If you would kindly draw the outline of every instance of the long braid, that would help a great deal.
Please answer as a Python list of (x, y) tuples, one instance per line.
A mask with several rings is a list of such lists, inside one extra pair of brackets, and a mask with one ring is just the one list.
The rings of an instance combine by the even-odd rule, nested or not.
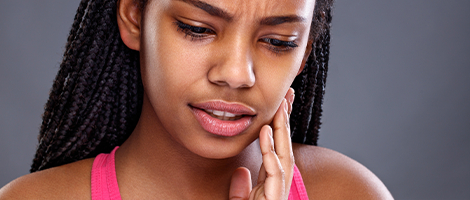
[(318, 135), (321, 123), (320, 121), (322, 110), (322, 104), (328, 67), (330, 38), (330, 30), (332, 15), (331, 16), (333, 0), (327, 0), (323, 1), (316, 1), (314, 16), (311, 27), (310, 37), (313, 39), (312, 50), (305, 65), (304, 70), (297, 76), (292, 85), (297, 94), (293, 106), (293, 110), (290, 118), (292, 141), (305, 144), (317, 145)]
[(314, 91), (315, 91), (315, 96), (312, 107), (312, 116), (309, 124), (309, 128), (313, 131), (308, 131), (305, 138), (305, 144), (312, 144), (316, 145), (318, 138), (318, 134), (321, 124), (320, 119), (322, 111), (323, 96), (325, 91), (326, 73), (328, 69), (329, 47), (329, 43), (330, 39), (329, 32), (325, 33), (327, 34), (322, 34), (320, 37), (319, 43), (315, 50), (315, 54), (317, 55), (317, 60), (320, 62), (317, 62), (317, 70), (315, 83), (316, 83)]
[[(100, 153), (110, 151), (115, 146), (120, 145), (127, 139), (137, 123), (142, 108), (143, 90), (140, 74), (139, 59), (139, 53), (126, 47), (121, 40), (116, 20), (116, 14), (117, 0), (82, 0), (77, 11), (67, 42), (63, 60), (53, 85), (49, 99), (46, 105), (39, 137), (39, 145), (30, 172), (41, 170), (95, 156)], [(320, 123), (321, 109), (328, 65), (331, 13), (332, 0), (317, 0), (310, 35), (314, 41), (312, 51), (301, 74), (294, 81), (292, 85), (296, 92), (296, 99), (294, 103), (291, 118), (292, 140), (297, 142), (316, 145)], [(143, 11), (148, 0), (135, 0)]]
[[(86, 106), (86, 99), (85, 97), (88, 92), (87, 81), (92, 74), (94, 67), (100, 68), (95, 61), (99, 55), (101, 48), (99, 45), (102, 43), (102, 33), (92, 28), (90, 32), (84, 34), (94, 35), (95, 31), (97, 32), (96, 37), (91, 39), (87, 38), (92, 44), (89, 46), (83, 46), (90, 50), (85, 52), (84, 59), (86, 61), (78, 71), (77, 76), (77, 80), (73, 86), (70, 96), (70, 100), (66, 102), (66, 110), (67, 116), (62, 118), (58, 128), (59, 132), (54, 134), (54, 137), (47, 149), (48, 153), (45, 155), (50, 159), (54, 159), (64, 151), (70, 147), (77, 139), (77, 137), (81, 137), (76, 125), (80, 124), (81, 118), (74, 116), (81, 116), (82, 112)], [(90, 4), (90, 11), (88, 11), (88, 16), (92, 16), (92, 18), (86, 16), (84, 26), (86, 26), (87, 22), (92, 22), (91, 27), (97, 27), (96, 21), (101, 18), (102, 13), (98, 12), (94, 13), (93, 11), (100, 10), (100, 2), (95, 1)], [(102, 29), (99, 25), (97, 29)]]
[[(121, 40), (115, 18), (116, 14), (116, 0), (99, 0), (89, 1), (83, 0), (80, 4), (69, 38), (61, 68), (57, 76), (43, 116), (43, 124), (39, 138), (40, 143), (30, 172), (40, 170), (94, 156), (103, 151), (108, 151), (113, 147), (122, 143), (129, 135), (135, 126), (141, 110), (132, 110), (128, 108), (140, 108), (142, 99), (135, 93), (143, 91), (139, 76), (139, 62), (136, 53), (126, 47)], [(133, 88), (133, 93), (125, 88)]]
[[(81, 2), (77, 10), (77, 12), (75, 16), (74, 22), (70, 31), (69, 36), (67, 40), (66, 47), (66, 49), (71, 49), (71, 47), (79, 29), (80, 24), (81, 20), (80, 20), (83, 16), (85, 12), (85, 10), (87, 6), (87, 1), (82, 1), (84, 2)], [(60, 92), (62, 92), (62, 88), (58, 86), (63, 82), (66, 77), (62, 76), (58, 76), (57, 79), (58, 80), (54, 82), (53, 88), (57, 88), (56, 89), (52, 91), (59, 92), (57, 93), (51, 97), (46, 105), (47, 108), (49, 104), (54, 104), (58, 99)], [(69, 68), (65, 67), (61, 67), (59, 73), (58, 71), (58, 75), (67, 74)], [(49, 118), (51, 113), (49, 112), (45, 112), (43, 116), (46, 120)], [(47, 128), (48, 124), (49, 121), (43, 121), (42, 128)], [(65, 62), (65, 58), (64, 56), (64, 60)]]
[[(45, 136), (40, 139), (50, 139), (43, 141), (40, 145), (48, 144), (45, 150), (46, 156), (52, 152), (54, 152), (54, 141), (57, 139), (61, 125), (70, 121), (62, 115), (65, 113), (74, 114), (65, 109), (71, 107), (67, 105), (75, 87), (78, 75), (81, 71), (80, 67), (84, 59), (81, 59), (85, 56), (86, 51), (82, 50), (88, 48), (87, 44), (90, 38), (86, 37), (89, 34), (90, 30), (85, 27), (84, 22), (79, 22), (81, 23), (74, 22), (74, 24), (78, 24), (77, 37), (74, 37), (74, 42), (70, 44), (69, 49), (64, 56), (64, 60), (61, 68), (69, 69), (70, 73), (66, 71), (62, 74), (58, 75), (58, 77), (65, 77), (65, 79), (56, 78), (56, 83), (62, 85), (56, 90), (53, 89), (52, 93), (59, 94), (59, 101), (51, 108), (53, 115), (51, 118), (51, 126), (44, 130), (46, 136)], [(81, 18), (79, 17), (75, 19), (85, 21), (90, 17), (86, 17), (94, 14), (88, 10), (94, 10), (88, 1), (86, 3), (87, 7), (84, 12), (88, 11), (87, 15)], [(61, 143), (60, 139), (57, 143)], [(83, 1), (81, 5), (85, 4)]]
[[(77, 139), (77, 142), (73, 144), (68, 152), (64, 157), (68, 157), (74, 153), (87, 155), (89, 153), (83, 147), (88, 143), (89, 137), (86, 130), (91, 130), (95, 125), (96, 119), (97, 121), (97, 116), (96, 112), (101, 112), (101, 107), (96, 105), (94, 100), (92, 102), (90, 98), (88, 103), (84, 103), (83, 111), (78, 116), (88, 116), (84, 119), (78, 124), (81, 124), (75, 135), (76, 137), (72, 138), (71, 142), (75, 142)], [(94, 83), (96, 87), (100, 88), (100, 79), (98, 78), (104, 79), (108, 78), (106, 76), (102, 75), (101, 70), (96, 70), (98, 73), (94, 81), (88, 84)], [(103, 73), (109, 73), (111, 67), (106, 67)], [(88, 91), (87, 96), (91, 96), (94, 94)], [(110, 57), (110, 61), (114, 59), (113, 54)], [(104, 52), (108, 52), (108, 47), (106, 47)], [(115, 43), (112, 50), (116, 50)], [(92, 106), (84, 107), (88, 105), (94, 105)], [(97, 99), (96, 97), (93, 99)], [(110, 46), (111, 44), (107, 45)], [(99, 65), (105, 65), (104, 64)]]
[(79, 6), (70, 32), (67, 41), (66, 47), (67, 51), (64, 53), (64, 57), (58, 73), (53, 85), (49, 99), (45, 106), (45, 111), (43, 115), (43, 120), (40, 131), (39, 140), (39, 144), (38, 149), (36, 153), (35, 159), (33, 161), (32, 169), (39, 167), (40, 163), (39, 159), (45, 156), (45, 150), (46, 152), (45, 144), (49, 144), (50, 132), (46, 130), (54, 130), (57, 124), (57, 120), (53, 119), (53, 116), (61, 116), (61, 111), (57, 105), (64, 94), (63, 93), (65, 87), (64, 82), (68, 81), (69, 78), (68, 75), (73, 65), (69, 62), (76, 56), (76, 52), (70, 52), (74, 50), (73, 45), (77, 43), (75, 39), (77, 37), (81, 22), (86, 9), (88, 5), (88, 1), (82, 1)]

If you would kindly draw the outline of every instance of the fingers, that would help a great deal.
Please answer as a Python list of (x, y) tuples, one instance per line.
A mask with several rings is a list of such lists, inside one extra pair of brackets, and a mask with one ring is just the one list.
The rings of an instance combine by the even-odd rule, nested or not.
[(286, 95), (286, 98), (282, 101), (281, 105), (275, 115), (272, 123), (274, 131), (274, 139), (275, 149), (278, 156), (281, 162), (283, 167), (292, 167), (293, 171), (294, 160), (291, 141), (290, 134), (290, 125), (289, 118), (292, 111), (292, 106), (294, 98), (294, 90), (290, 87)]
[(293, 88), (289, 88), (289, 89), (286, 94), (285, 97), (285, 98), (288, 102), (288, 112), (289, 118), (292, 111), (292, 106), (295, 96), (295, 92)]
[[(263, 128), (260, 135), (260, 142), (267, 142), (263, 145), (260, 144), (261, 148), (266, 148), (266, 144), (272, 144), (269, 148), (274, 148), (275, 159), (269, 157), (270, 153), (265, 155), (263, 149), (263, 164), (266, 171), (265, 190), (265, 194), (267, 198), (272, 195), (272, 197), (282, 197), (287, 198), (290, 188), (293, 176), (294, 160), (290, 135), (290, 128), (289, 117), (292, 110), (292, 105), (294, 98), (294, 91), (291, 87), (286, 94), (285, 98), (282, 102), (275, 115), (272, 124), (273, 130), (264, 129), (268, 132), (266, 133), (272, 134), (272, 139), (268, 142), (268, 140), (263, 140)], [(278, 190), (284, 190), (282, 194), (273, 192), (274, 187)]]
[(289, 117), (292, 110), (292, 105), (294, 98), (294, 92), (291, 87), (287, 92), (276, 113), (272, 122), (272, 129), (270, 126), (266, 125), (261, 128), (259, 139), (261, 151), (263, 156), (263, 163), (260, 170), (258, 180), (258, 184), (251, 193), (250, 199), (258, 199), (258, 197), (263, 197), (262, 199), (274, 200), (275, 199), (287, 199), (292, 181), (294, 164), (294, 160), (290, 135)]
[(261, 174), (259, 175), (261, 176), (258, 181), (264, 186), (264, 195), (266, 199), (279, 199), (279, 197), (285, 196), (285, 176), (283, 168), (279, 159), (274, 149), (274, 142), (272, 134), (273, 134), (271, 127), (267, 125), (262, 127), (260, 134), (260, 146), (263, 157), (263, 165), (266, 172), (262, 172), (263, 168), (261, 168), (261, 173), (265, 173), (265, 175)]
[[(284, 171), (286, 183), (285, 182), (286, 191), (288, 192), (290, 188), (293, 175), (294, 163), (294, 159), (290, 135), (289, 112), (288, 108), (289, 104), (286, 100), (282, 100), (284, 105), (280, 107), (273, 120), (274, 139), (274, 143), (275, 151)], [(293, 98), (293, 92), (290, 98), (294, 99)]]
[(259, 171), (258, 176), (257, 185), (258, 185), (265, 182), (266, 176), (266, 169), (264, 168), (264, 164), (262, 164)]
[(251, 177), (250, 173), (248, 169), (243, 167), (239, 167), (241, 168), (236, 169), (232, 176), (230, 187), (229, 195), (229, 199), (232, 200), (244, 200), (249, 198), (250, 194), (252, 188)]

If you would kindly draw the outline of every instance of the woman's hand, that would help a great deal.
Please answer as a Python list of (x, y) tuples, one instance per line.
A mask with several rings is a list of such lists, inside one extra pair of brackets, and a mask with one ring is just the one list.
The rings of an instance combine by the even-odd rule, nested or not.
[(233, 200), (237, 199), (248, 199), (253, 200), (257, 199), (276, 200), (287, 200), (289, 193), (293, 176), (294, 162), (290, 133), (289, 117), (292, 110), (292, 103), (294, 99), (294, 90), (290, 88), (275, 115), (272, 124), (273, 129), (268, 125), (264, 125), (261, 129), (259, 138), (260, 146), (263, 157), (263, 163), (260, 170), (257, 185), (252, 189), (251, 179), (249, 170), (243, 167), (237, 169), (232, 176), (229, 195), (229, 199)]

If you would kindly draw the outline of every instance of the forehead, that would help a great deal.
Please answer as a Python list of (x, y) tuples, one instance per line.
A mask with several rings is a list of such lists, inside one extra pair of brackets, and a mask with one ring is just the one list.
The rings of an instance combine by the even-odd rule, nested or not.
[[(196, 2), (204, 2), (216, 6), (223, 8), (236, 14), (236, 12), (241, 12), (254, 11), (259, 12), (268, 11), (276, 13), (294, 12), (299, 13), (306, 14), (310, 11), (313, 11), (314, 0), (173, 0), (173, 1)], [(312, 5), (311, 9), (308, 8)]]
[(315, 0), (168, 0), (167, 5), (174, 3), (184, 3), (206, 10), (212, 10), (216, 12), (222, 12), (228, 16), (230, 16), (235, 19), (265, 16), (276, 16), (295, 15), (307, 19), (312, 19), (315, 4)]

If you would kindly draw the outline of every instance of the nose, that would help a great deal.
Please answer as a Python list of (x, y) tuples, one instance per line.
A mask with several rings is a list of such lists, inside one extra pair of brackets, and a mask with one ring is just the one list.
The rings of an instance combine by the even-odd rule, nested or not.
[(244, 41), (240, 38), (232, 40), (224, 45), (218, 46), (220, 47), (214, 55), (218, 55), (214, 64), (214, 65), (210, 70), (208, 74), (208, 78), (210, 82), (220, 86), (228, 86), (235, 89), (238, 88), (248, 88), (252, 87), (255, 83), (255, 76), (253, 68), (252, 50), (250, 48), (250, 44), (248, 41)]

